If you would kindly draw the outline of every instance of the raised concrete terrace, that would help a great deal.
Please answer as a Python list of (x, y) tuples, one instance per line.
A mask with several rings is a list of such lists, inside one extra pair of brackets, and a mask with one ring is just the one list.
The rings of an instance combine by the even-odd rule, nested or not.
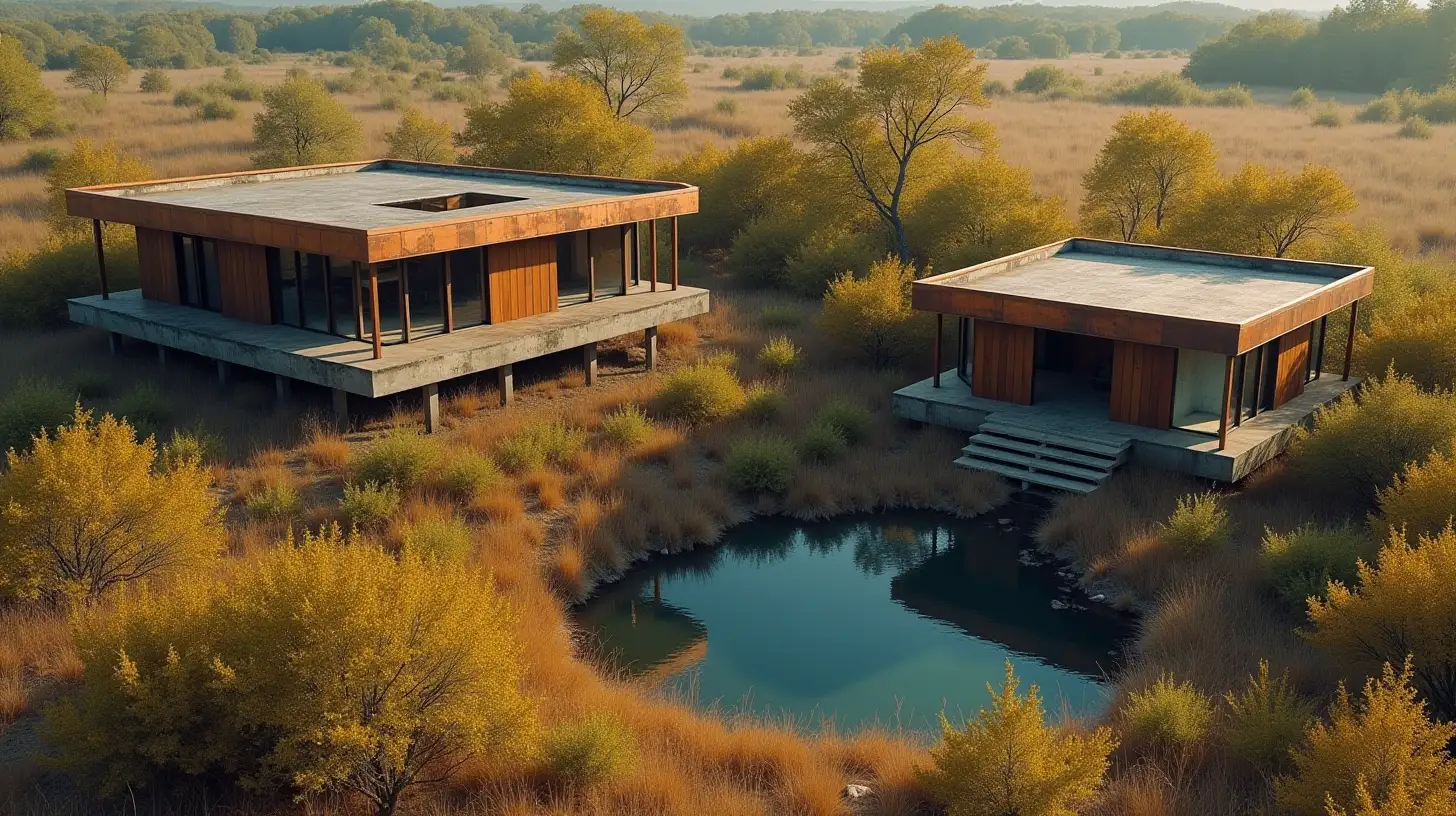
[(381, 359), (373, 359), (373, 344), (288, 326), (251, 323), (204, 310), (143, 299), (138, 289), (115, 293), (107, 300), (97, 295), (73, 299), (67, 304), (71, 321), (170, 348), (367, 397), (381, 397), (579, 347), (708, 312), (709, 291), (688, 286), (651, 292), (645, 284), (628, 289), (629, 293), (492, 325), (471, 326), (408, 343), (385, 346)]

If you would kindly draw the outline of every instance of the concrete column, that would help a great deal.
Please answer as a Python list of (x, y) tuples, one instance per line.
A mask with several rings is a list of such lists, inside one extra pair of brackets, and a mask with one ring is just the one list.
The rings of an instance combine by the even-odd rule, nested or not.
[(218, 360), (215, 361), (218, 380), (220, 385), (226, 386), (229, 382), (230, 374), (230, 369), (229, 365), (226, 361)]
[(169, 360), (169, 349), (165, 346), (161, 345), (157, 345), (156, 350), (157, 348), (158, 363), (164, 368), (168, 366)]
[(586, 385), (591, 386), (596, 384), (597, 380), (597, 347), (595, 342), (586, 344), (582, 348)]
[(438, 389), (438, 384), (429, 384), (420, 388), (423, 402), (425, 429), (426, 433), (434, 433), (440, 429), (440, 405)]
[(291, 379), (283, 375), (275, 374), (274, 378), (276, 399), (280, 402), (285, 402), (290, 398), (291, 388)]
[(348, 393), (335, 387), (332, 391), (332, 399), (333, 411), (336, 425), (340, 432), (346, 432), (349, 428), (348, 403)]
[(123, 340), (121, 334), (114, 332), (108, 332), (108, 345), (110, 353), (113, 357), (121, 356)]
[(500, 393), (500, 402), (502, 407), (507, 407), (512, 403), (514, 386), (513, 369), (512, 365), (508, 364), (498, 368), (496, 372), (498, 389)]
[(658, 327), (653, 326), (645, 329), (643, 347), (644, 347), (646, 368), (649, 372), (655, 370), (657, 366), (657, 349)]

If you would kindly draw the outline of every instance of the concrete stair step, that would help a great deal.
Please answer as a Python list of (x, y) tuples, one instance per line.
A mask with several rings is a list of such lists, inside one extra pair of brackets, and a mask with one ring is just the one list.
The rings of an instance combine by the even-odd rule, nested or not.
[(1096, 488), (1098, 484), (1063, 477), (1048, 473), (1031, 471), (1015, 466), (968, 456), (955, 459), (954, 464), (967, 469), (994, 472), (1014, 481), (1027, 483), (1079, 493), (1088, 493)]
[(1111, 457), (1122, 457), (1130, 444), (1130, 440), (1124, 439), (1117, 443), (1106, 441), (1105, 437), (1100, 439), (1007, 423), (997, 419), (994, 414), (979, 425), (978, 432), (1020, 439), (1042, 444), (1053, 445), (1075, 451)]
[[(996, 447), (1035, 457), (1057, 460), (1096, 469), (1110, 470), (1124, 462), (1125, 454), (1113, 456), (1069, 450), (1063, 447), (1045, 445), (1016, 438), (987, 433), (978, 433), (970, 437), (971, 445)], [(968, 451), (970, 446), (962, 450)]]
[(1049, 459), (1041, 459), (993, 447), (973, 443), (962, 450), (967, 457), (995, 461), (1020, 467), (1027, 470), (1054, 474), (1063, 477), (1099, 484), (1107, 479), (1111, 474), (1110, 469), (1083, 467), (1068, 463)]

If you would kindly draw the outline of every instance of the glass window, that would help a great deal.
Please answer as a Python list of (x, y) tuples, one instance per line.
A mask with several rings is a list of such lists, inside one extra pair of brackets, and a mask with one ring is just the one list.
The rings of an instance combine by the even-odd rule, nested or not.
[(328, 257), (330, 303), (333, 313), (333, 333), (349, 337), (361, 337), (360, 320), (354, 295), (355, 290), (353, 262), (347, 259)]
[(599, 298), (623, 293), (626, 256), (624, 250), (624, 240), (620, 227), (611, 227), (592, 230), (589, 234), (589, 249), (595, 264), (595, 296)]
[[(380, 330), (382, 342), (387, 344), (398, 343), (403, 341), (401, 314), (400, 278), (398, 262), (390, 262), (377, 265), (379, 311), (380, 315)], [(366, 268), (360, 275), (361, 292), (361, 301), (364, 305), (363, 311), (365, 338), (372, 339), (373, 325), (373, 316), (370, 306), (369, 276)]]
[(300, 326), (298, 279), (294, 251), (274, 248), (269, 248), (267, 252), (273, 303), (273, 314), (276, 322), (294, 326)]
[(627, 260), (629, 269), (629, 278), (631, 286), (635, 286), (641, 282), (641, 267), (643, 251), (639, 233), (636, 223), (623, 227), (626, 236), (625, 245), (631, 248), (631, 252)]
[(326, 257), (319, 255), (308, 253), (302, 255), (301, 281), (302, 297), (303, 327), (327, 333), (330, 329)]
[(218, 266), (216, 241), (209, 239), (195, 239), (200, 248), (199, 254), (201, 270), (202, 286), (204, 296), (205, 308), (214, 311), (221, 311), (220, 293), (221, 289)]
[(478, 248), (447, 253), (450, 263), (450, 293), (452, 304), (453, 325), (458, 328), (484, 323), (489, 320), (482, 288), (481, 261), (483, 252)]
[(201, 306), (203, 302), (201, 287), (201, 278), (197, 270), (195, 240), (189, 235), (176, 235), (175, 247), (177, 258), (176, 264), (179, 277), (179, 290), (182, 304), (192, 306)]
[(588, 298), (590, 287), (588, 269), (588, 233), (584, 231), (559, 235), (557, 241), (557, 261), (558, 305), (563, 306), (585, 302)]
[(410, 316), (410, 339), (414, 340), (444, 332), (443, 270), (443, 255), (428, 255), (406, 261)]

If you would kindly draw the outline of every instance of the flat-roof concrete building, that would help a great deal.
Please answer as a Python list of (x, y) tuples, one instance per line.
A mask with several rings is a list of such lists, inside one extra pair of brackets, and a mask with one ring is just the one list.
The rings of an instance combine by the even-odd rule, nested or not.
[[(957, 463), (1032, 483), (1075, 490), (1091, 490), (1124, 461), (1134, 459), (1216, 480), (1236, 481), (1278, 453), (1315, 410), (1356, 385), (1349, 375), (1358, 302), (1372, 291), (1373, 268), (1236, 255), (1078, 238), (914, 282), (911, 297), (916, 309), (957, 318), (956, 367), (944, 371), (938, 332), (933, 377), (895, 392), (894, 406), (898, 415), (975, 432)], [(1341, 371), (1333, 376), (1324, 371), (1327, 316), (1346, 306), (1351, 311)]]
[[(223, 375), (231, 364), (275, 374), (281, 394), (295, 378), (334, 389), (336, 414), (347, 417), (347, 393), (376, 398), (418, 388), (424, 401), (427, 429), (438, 424), (438, 384), (450, 378), (496, 370), (504, 403), (511, 398), (513, 363), (579, 347), (589, 382), (595, 379), (596, 342), (643, 330), (648, 366), (655, 365), (656, 326), (708, 311), (707, 291), (678, 285), (677, 217), (697, 211), (698, 189), (684, 184), (383, 160), (67, 189), (67, 212), (94, 221), (102, 294), (69, 301), (71, 320), (157, 345), (214, 358)], [(135, 225), (142, 286), (138, 290), (110, 292), (100, 236), (103, 221)], [(668, 220), (668, 279), (659, 283), (658, 221)]]

